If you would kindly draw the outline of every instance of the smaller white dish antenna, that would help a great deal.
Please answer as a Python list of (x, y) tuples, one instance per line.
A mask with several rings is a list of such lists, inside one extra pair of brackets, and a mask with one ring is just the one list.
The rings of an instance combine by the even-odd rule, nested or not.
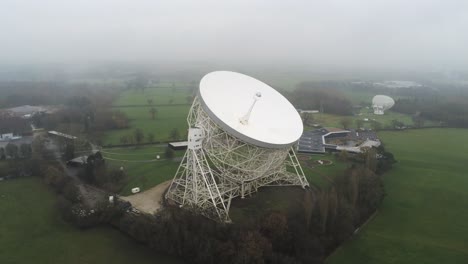
[(377, 95), (373, 97), (372, 101), (372, 105), (374, 112), (374, 114), (379, 115), (383, 115), (385, 111), (389, 109), (394, 106), (395, 102), (391, 97), (384, 95)]

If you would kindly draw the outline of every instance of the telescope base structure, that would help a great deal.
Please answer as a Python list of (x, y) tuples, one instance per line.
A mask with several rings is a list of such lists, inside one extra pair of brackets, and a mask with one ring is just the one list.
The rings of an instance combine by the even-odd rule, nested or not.
[(254, 180), (239, 182), (232, 181), (212, 170), (203, 149), (194, 150), (188, 149), (166, 194), (166, 199), (173, 201), (181, 207), (185, 207), (214, 220), (228, 223), (232, 221), (229, 216), (229, 211), (232, 199), (239, 196), (244, 197), (258, 191), (258, 188), (265, 186), (300, 186), (304, 188), (309, 186), (298, 160), (292, 148), (291, 148), (287, 159), (278, 171), (271, 174)]
[(171, 184), (166, 194), (166, 199), (174, 202), (183, 207), (187, 207), (211, 219), (224, 222), (230, 222), (229, 211), (232, 199), (239, 196), (242, 198), (255, 192), (262, 186), (300, 186), (304, 188), (309, 185), (295, 153), (292, 147), (276, 149), (260, 147), (247, 143), (233, 136), (220, 127), (210, 118), (201, 105), (199, 99), (195, 98), (187, 119), (189, 127), (188, 140), (188, 148), (182, 160)]
[(384, 115), (384, 109), (381, 107), (377, 106), (373, 106), (374, 114), (377, 115)]
[[(215, 219), (225, 222), (230, 222), (228, 214), (230, 199), (225, 199), (230, 194), (225, 192), (230, 188), (222, 188), (218, 185), (209, 165), (203, 150), (187, 150), (184, 157), (166, 194), (166, 198), (175, 202), (181, 207), (187, 207), (202, 214), (208, 218)], [(229, 200), (228, 204), (225, 200)]]

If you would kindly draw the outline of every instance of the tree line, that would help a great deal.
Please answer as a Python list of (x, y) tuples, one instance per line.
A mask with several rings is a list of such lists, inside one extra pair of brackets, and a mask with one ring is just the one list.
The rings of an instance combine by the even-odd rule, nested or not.
[[(30, 166), (35, 175), (40, 176), (59, 195), (57, 205), (63, 217), (81, 228), (85, 228), (104, 224), (112, 224), (138, 241), (147, 245), (157, 251), (178, 256), (191, 263), (323, 263), (324, 259), (355, 232), (377, 209), (385, 195), (381, 174), (390, 169), (394, 161), (393, 156), (382, 147), (359, 154), (342, 157), (352, 162), (350, 167), (335, 177), (327, 187), (317, 190), (311, 189), (304, 191), (301, 202), (293, 204), (287, 212), (273, 210), (267, 211), (244, 223), (227, 224), (214, 222), (191, 211), (168, 205), (163, 211), (155, 215), (136, 214), (129, 212), (129, 204), (118, 202), (112, 203), (103, 198), (93, 209), (86, 204), (74, 180), (66, 175), (58, 163), (45, 158), (54, 155), (40, 144), (35, 144)], [(97, 154), (90, 158), (84, 171), (90, 183), (106, 188), (103, 183), (119, 179), (119, 172), (111, 173), (102, 170), (103, 161)], [(110, 190), (109, 195), (114, 192)]]
[(291, 102), (296, 108), (307, 110), (318, 110), (321, 112), (333, 114), (344, 115), (352, 115), (353, 111), (353, 107), (351, 101), (341, 92), (335, 89), (331, 88), (329, 89), (317, 88), (310, 83), (306, 82), (299, 84), (295, 91), (289, 92), (282, 92)]
[(392, 110), (398, 112), (412, 115), (416, 125), (418, 120), (422, 118), (434, 121), (439, 122), (443, 125), (458, 127), (468, 127), (468, 97), (456, 97), (440, 98), (436, 99), (432, 97), (421, 97), (415, 98), (397, 99)]
[[(381, 173), (389, 169), (394, 161), (392, 155), (382, 148), (347, 157), (354, 164), (333, 179), (328, 187), (316, 191), (312, 189), (304, 191), (302, 201), (294, 205), (287, 211), (268, 211), (244, 223), (227, 224), (215, 222), (190, 211), (168, 205), (163, 211), (155, 215), (127, 213), (128, 207), (120, 205), (111, 210), (107, 207), (99, 217), (95, 217), (95, 224), (102, 224), (104, 219), (141, 243), (145, 243), (156, 251), (178, 256), (191, 263), (323, 263), (324, 259), (355, 232), (377, 209), (385, 195)], [(386, 154), (385, 159), (379, 158), (381, 153)]]
[(188, 210), (181, 210), (175, 207), (169, 207), (156, 216), (125, 214), (111, 220), (112, 224), (138, 241), (146, 244), (156, 251), (178, 256), (191, 263), (322, 263), (328, 254), (352, 235), (355, 230), (375, 211), (385, 195), (381, 177), (365, 167), (358, 167), (350, 168), (336, 179), (330, 187), (315, 194), (311, 190), (305, 191), (303, 201), (296, 209), (289, 213), (278, 211), (269, 211), (247, 224), (224, 224), (211, 221)]

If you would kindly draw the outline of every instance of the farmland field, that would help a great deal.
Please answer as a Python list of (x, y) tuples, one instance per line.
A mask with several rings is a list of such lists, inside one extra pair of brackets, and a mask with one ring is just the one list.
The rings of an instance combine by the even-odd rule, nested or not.
[[(363, 109), (359, 115), (349, 116), (344, 116), (329, 114), (320, 114), (322, 113), (313, 114), (314, 122), (318, 123), (325, 127), (334, 127), (341, 128), (344, 126), (340, 122), (344, 119), (348, 119), (351, 121), (350, 126), (352, 128), (357, 128), (356, 120), (360, 119), (363, 120), (363, 128), (372, 128), (371, 121), (374, 120), (378, 122), (382, 125), (382, 128), (392, 128), (392, 120), (396, 120), (402, 122), (406, 126), (412, 126), (413, 122), (411, 116), (395, 112), (390, 111), (386, 111), (384, 115), (374, 115), (371, 109)], [(429, 121), (425, 121), (424, 126), (437, 126), (436, 122)], [(310, 127), (305, 127), (305, 129), (312, 130), (316, 128)], [(366, 118), (369, 121), (364, 121)]]
[(95, 228), (83, 231), (75, 228), (62, 220), (54, 205), (56, 198), (38, 178), (22, 178), (0, 182), (0, 263), (8, 264), (13, 263), (101, 263), (115, 263), (119, 264), (134, 263), (182, 263), (172, 258), (156, 254), (144, 246), (136, 243), (112, 228)]
[[(173, 178), (180, 162), (180, 157), (184, 155), (184, 151), (176, 151), (174, 160), (166, 160), (164, 156), (165, 147), (145, 146), (136, 148), (132, 147), (131, 148), (111, 149), (102, 150), (103, 156), (107, 159), (107, 163), (110, 167), (118, 169), (118, 168), (123, 167), (128, 177), (128, 181), (127, 183), (121, 192), (122, 195), (130, 195), (132, 187), (138, 187), (143, 191), (148, 189)], [(160, 160), (156, 160), (156, 155), (160, 155)]]
[(154, 105), (169, 104), (188, 104), (191, 102), (186, 98), (192, 96), (192, 90), (187, 88), (168, 88), (155, 87), (151, 88), (148, 88), (143, 91), (127, 90), (122, 92), (117, 100), (113, 104), (114, 106), (135, 105), (148, 105), (148, 99), (152, 99)]
[[(136, 128), (140, 128), (143, 132), (145, 137), (150, 133), (154, 133), (155, 141), (166, 141), (170, 139), (170, 133), (172, 129), (177, 129), (181, 138), (184, 138), (186, 134), (187, 124), (186, 118), (190, 105), (175, 105), (173, 106), (159, 106), (155, 107), (158, 112), (154, 120), (152, 120), (149, 112), (150, 108), (145, 106), (141, 107), (129, 107), (115, 108), (125, 113), (130, 119), (130, 128), (126, 129), (112, 130), (107, 131), (104, 141), (104, 145), (114, 144), (112, 145), (120, 144), (120, 138), (125, 135), (133, 136), (133, 132)], [(147, 143), (147, 138), (143, 141)]]
[(387, 195), (375, 219), (359, 234), (339, 249), (326, 261), (330, 264), (349, 263), (452, 263), (468, 263), (468, 193), (465, 188), (468, 184), (468, 177), (466, 168), (468, 147), (465, 143), (468, 136), (468, 130), (460, 129), (426, 129), (400, 132), (383, 132), (379, 134), (387, 149), (394, 153), (398, 162), (393, 170), (385, 175), (385, 184)]
[[(104, 139), (104, 145), (114, 145), (121, 144), (120, 139), (123, 136), (132, 136), (134, 130), (138, 128), (142, 130), (146, 138), (144, 142), (148, 141), (147, 137), (149, 133), (154, 134), (154, 141), (166, 141), (171, 139), (170, 134), (173, 129), (178, 129), (180, 139), (184, 139), (186, 134), (187, 124), (186, 118), (191, 104), (186, 100), (193, 92), (187, 88), (183, 89), (161, 88), (148, 88), (143, 91), (127, 90), (121, 93), (114, 103), (113, 110), (125, 113), (130, 120), (128, 129), (110, 130), (106, 132)], [(151, 106), (156, 109), (155, 119), (153, 120), (150, 112)], [(150, 106), (146, 100), (153, 99), (153, 105)]]
[[(101, 150), (102, 154), (106, 159), (107, 164), (112, 168), (116, 169), (123, 167), (128, 176), (127, 183), (121, 192), (122, 195), (130, 195), (132, 187), (139, 187), (143, 191), (155, 186), (165, 181), (172, 179), (179, 165), (181, 159), (186, 151), (175, 151), (173, 160), (166, 160), (164, 156), (165, 147), (161, 146), (141, 146), (137, 148), (132, 147), (124, 148), (113, 148)], [(312, 168), (306, 166), (306, 162), (302, 159), (301, 162), (304, 172), (309, 182), (319, 187), (326, 187), (336, 175), (344, 171), (348, 163), (339, 161), (331, 154), (323, 155), (303, 155), (312, 160), (325, 159), (330, 160), (334, 163), (330, 165), (316, 165)], [(156, 160), (156, 155), (160, 155), (160, 160)]]
[(314, 161), (323, 159), (332, 161), (332, 164), (328, 165), (313, 165), (313, 167), (308, 166), (308, 162), (301, 158), (300, 161), (302, 167), (305, 175), (309, 183), (316, 186), (320, 188), (326, 188), (338, 174), (340, 174), (345, 170), (348, 165), (346, 162), (338, 161), (333, 154), (327, 153), (328, 154), (320, 155), (300, 154), (300, 156), (307, 157), (309, 160)]

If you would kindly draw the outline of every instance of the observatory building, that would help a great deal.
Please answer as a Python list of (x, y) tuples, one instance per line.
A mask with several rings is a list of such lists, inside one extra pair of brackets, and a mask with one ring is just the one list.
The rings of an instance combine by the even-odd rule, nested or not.
[(303, 127), (299, 114), (289, 101), (268, 85), (251, 77), (239, 73), (224, 71), (217, 71), (205, 75), (201, 80), (199, 90), (190, 110), (187, 120), (189, 126), (188, 139), (188, 148), (169, 188), (165, 196), (168, 201), (196, 211), (212, 219), (229, 222), (229, 209), (233, 198), (238, 196), (243, 197), (257, 191), (259, 187), (277, 185), (294, 185), (304, 187), (309, 185), (292, 147), (302, 135)]
[(373, 97), (372, 101), (372, 105), (374, 112), (374, 114), (379, 115), (383, 115), (385, 111), (391, 108), (395, 103), (395, 102), (391, 97), (384, 95), (377, 95)]

